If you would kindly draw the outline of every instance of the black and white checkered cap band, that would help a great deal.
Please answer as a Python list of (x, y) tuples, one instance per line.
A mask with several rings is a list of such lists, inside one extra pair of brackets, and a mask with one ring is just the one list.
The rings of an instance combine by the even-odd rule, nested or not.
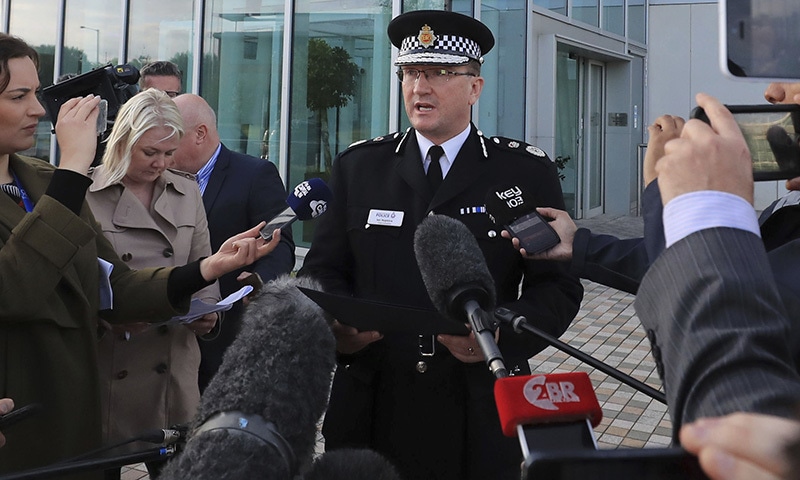
[(479, 45), (474, 41), (463, 37), (451, 35), (438, 35), (432, 46), (424, 47), (417, 36), (410, 36), (403, 39), (396, 63), (396, 65), (425, 63), (446, 64), (465, 64), (471, 59), (481, 61), (481, 53)]

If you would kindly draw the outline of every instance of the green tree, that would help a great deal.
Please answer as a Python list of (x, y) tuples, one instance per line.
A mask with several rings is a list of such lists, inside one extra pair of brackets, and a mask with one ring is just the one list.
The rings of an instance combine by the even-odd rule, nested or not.
[(356, 91), (356, 79), (359, 72), (359, 66), (352, 61), (350, 55), (343, 47), (331, 47), (325, 40), (317, 38), (311, 38), (308, 45), (308, 76), (306, 105), (319, 118), (321, 145), (324, 157), (324, 163), (326, 170), (330, 168), (332, 163), (332, 154), (329, 142), (329, 131), (327, 110), (331, 108), (338, 108), (346, 106)]

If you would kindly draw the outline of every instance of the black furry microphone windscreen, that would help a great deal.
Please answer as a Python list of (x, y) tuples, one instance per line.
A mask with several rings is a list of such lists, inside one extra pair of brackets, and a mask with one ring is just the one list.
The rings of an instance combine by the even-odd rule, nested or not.
[(296, 472), (287, 471), (286, 463), (279, 451), (252, 435), (227, 429), (204, 431), (195, 436), (194, 429), (218, 412), (241, 412), (247, 415), (260, 415), (265, 421), (274, 423), (277, 431), (291, 448), (299, 464), (310, 464), (316, 439), (316, 425), (326, 407), (335, 359), (335, 341), (324, 313), (316, 304), (298, 290), (297, 286), (320, 289), (317, 283), (306, 278), (282, 277), (265, 285), (263, 291), (246, 309), (239, 334), (226, 352), (221, 367), (205, 391), (188, 440), (182, 452), (170, 461), (161, 476), (161, 480), (180, 479), (292, 479)]
[(461, 314), (452, 311), (451, 296), (454, 291), (467, 286), (473, 286), (485, 290), (489, 295), (491, 305), (480, 305), (486, 310), (493, 308), (496, 296), (494, 282), (483, 255), (474, 236), (466, 226), (458, 220), (444, 215), (430, 215), (424, 219), (416, 229), (414, 239), (414, 250), (419, 269), (428, 293), (436, 309), (452, 317), (456, 317)]

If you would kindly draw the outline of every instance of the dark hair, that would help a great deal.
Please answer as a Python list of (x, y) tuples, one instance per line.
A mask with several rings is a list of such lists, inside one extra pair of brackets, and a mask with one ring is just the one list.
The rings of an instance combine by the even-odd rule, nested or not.
[(182, 73), (178, 66), (174, 63), (169, 61), (154, 61), (146, 64), (140, 69), (140, 74), (142, 79), (147, 76), (173, 76), (182, 80)]
[(27, 57), (31, 59), (38, 70), (39, 64), (39, 57), (37, 52), (23, 40), (17, 37), (4, 33), (0, 33), (0, 93), (4, 91), (10, 82), (10, 75), (8, 65), (9, 60), (15, 58), (22, 58)]

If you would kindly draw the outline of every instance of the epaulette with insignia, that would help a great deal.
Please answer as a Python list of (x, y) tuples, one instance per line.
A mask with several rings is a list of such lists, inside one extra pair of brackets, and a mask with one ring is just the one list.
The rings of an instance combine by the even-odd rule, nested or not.
[(520, 141), (504, 137), (494, 136), (489, 139), (490, 143), (506, 150), (527, 154), (538, 159), (548, 159), (547, 155), (541, 148)]
[(394, 141), (399, 138), (402, 134), (402, 132), (396, 132), (380, 136), (370, 139), (364, 139), (354, 142), (346, 148), (349, 149), (360, 146), (369, 145), (379, 144)]

